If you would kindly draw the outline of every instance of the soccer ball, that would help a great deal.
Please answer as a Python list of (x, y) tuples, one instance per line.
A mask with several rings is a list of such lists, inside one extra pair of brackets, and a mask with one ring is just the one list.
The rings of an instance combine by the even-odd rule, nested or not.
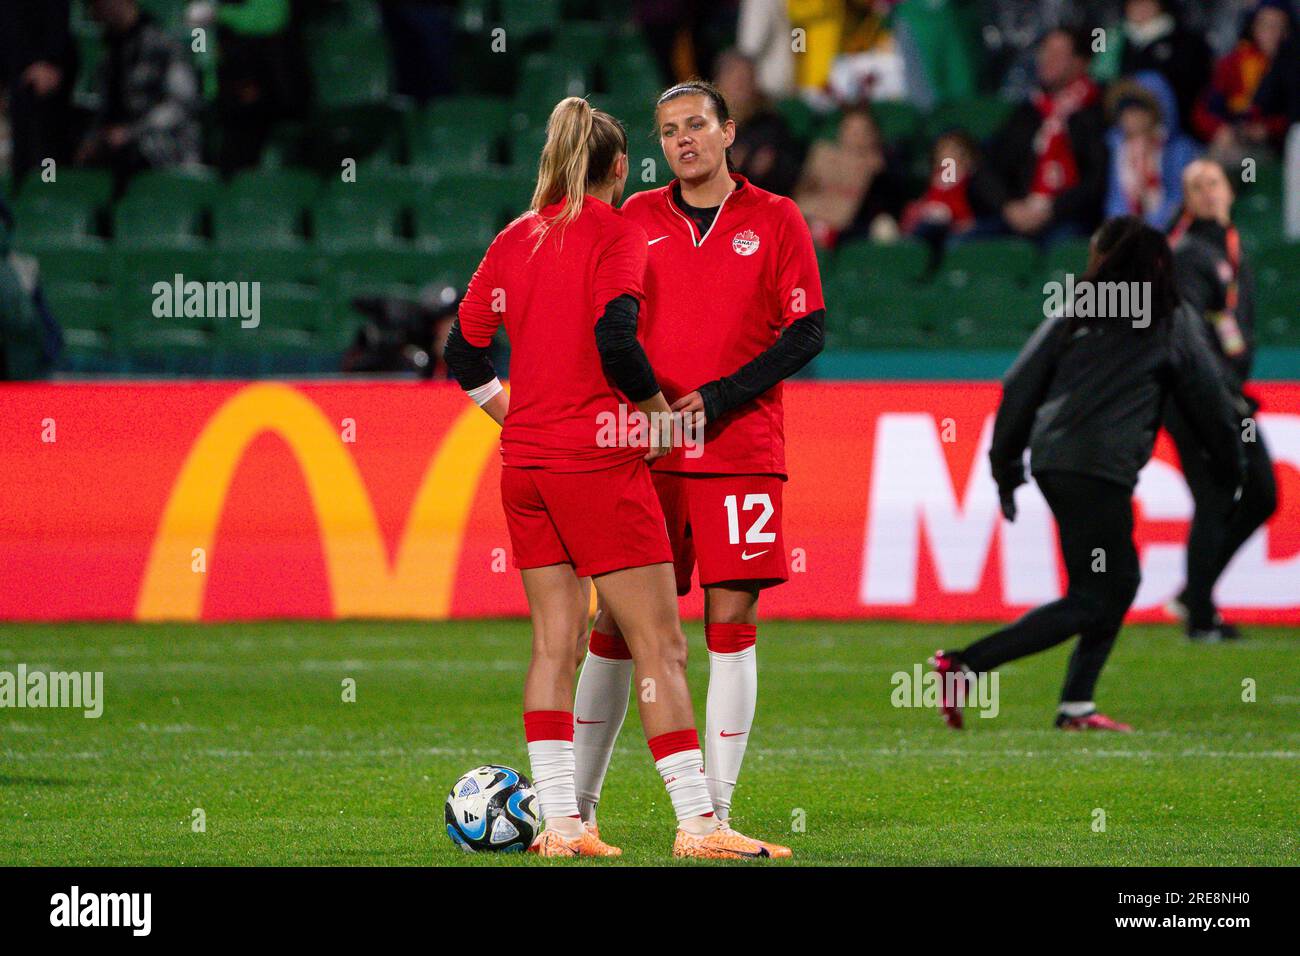
[(513, 769), (497, 765), (485, 765), (470, 771), (462, 776), (451, 789), (445, 804), (445, 821), (449, 837), (466, 852), (521, 852), (528, 848), (539, 829), (535, 792), (528, 778)]

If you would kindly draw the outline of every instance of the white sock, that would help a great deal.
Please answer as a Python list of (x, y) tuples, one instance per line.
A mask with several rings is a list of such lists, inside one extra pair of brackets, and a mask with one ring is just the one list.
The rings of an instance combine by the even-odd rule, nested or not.
[[(706, 765), (708, 789), (718, 817), (725, 822), (729, 817), (733, 794), (745, 753), (755, 713), (757, 694), (757, 669), (755, 647), (751, 644), (741, 650), (726, 652), (709, 650), (710, 670), (706, 710)], [(727, 645), (713, 634), (709, 634), (712, 643)], [(708, 631), (719, 625), (709, 625)]]
[(704, 774), (703, 753), (697, 748), (689, 750), (681, 750), (656, 760), (655, 765), (663, 779), (679, 823), (699, 817), (706, 817), (714, 813)]
[[(531, 738), (527, 743), (532, 773), (532, 782), (546, 827), (555, 830), (568, 839), (582, 834), (582, 827), (578, 814), (574, 778), (574, 746), (571, 739), (564, 739), (572, 736), (572, 715), (557, 710), (525, 713), (526, 735)], [(567, 717), (567, 734), (562, 725)]]
[(1084, 702), (1061, 702), (1058, 711), (1062, 714), (1068, 717), (1083, 717), (1095, 712), (1096, 708), (1094, 702), (1090, 701)]
[(633, 664), (630, 658), (609, 657), (596, 653), (599, 638), (619, 640), (593, 632), (591, 646), (583, 665), (576, 689), (574, 742), (576, 788), (578, 808), (583, 820), (594, 823), (602, 786), (619, 732), (627, 714)]

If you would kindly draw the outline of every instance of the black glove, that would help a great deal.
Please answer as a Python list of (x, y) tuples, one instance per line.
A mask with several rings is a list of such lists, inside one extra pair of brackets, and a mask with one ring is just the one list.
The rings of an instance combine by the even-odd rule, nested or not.
[(1017, 508), (1014, 496), (1015, 486), (1003, 487), (999, 489), (999, 499), (1002, 514), (1008, 522), (1014, 522), (1017, 515)]

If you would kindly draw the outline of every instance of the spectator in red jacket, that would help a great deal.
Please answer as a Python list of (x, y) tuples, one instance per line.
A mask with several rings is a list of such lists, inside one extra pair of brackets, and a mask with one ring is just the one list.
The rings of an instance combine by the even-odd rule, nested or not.
[(1211, 84), (1198, 100), (1193, 119), (1197, 135), (1211, 145), (1211, 155), (1220, 162), (1234, 167), (1246, 154), (1265, 146), (1279, 148), (1288, 126), (1288, 117), (1264, 113), (1254, 101), (1256, 92), (1293, 27), (1287, 0), (1263, 0), (1250, 19), (1241, 39), (1233, 50), (1217, 62)]
[(975, 224), (975, 217), (968, 196), (970, 177), (976, 161), (977, 145), (971, 136), (961, 129), (942, 133), (935, 141), (931, 156), (931, 177), (926, 193), (906, 206), (902, 221), (903, 232), (936, 242), (969, 231)]

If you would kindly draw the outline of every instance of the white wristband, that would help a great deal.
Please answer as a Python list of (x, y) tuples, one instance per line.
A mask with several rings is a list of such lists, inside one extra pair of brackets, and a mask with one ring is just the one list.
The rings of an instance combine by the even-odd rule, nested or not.
[(481, 386), (468, 390), (466, 394), (480, 407), (484, 405), (498, 394), (503, 391), (503, 387), (498, 377), (494, 377), (491, 381)]

